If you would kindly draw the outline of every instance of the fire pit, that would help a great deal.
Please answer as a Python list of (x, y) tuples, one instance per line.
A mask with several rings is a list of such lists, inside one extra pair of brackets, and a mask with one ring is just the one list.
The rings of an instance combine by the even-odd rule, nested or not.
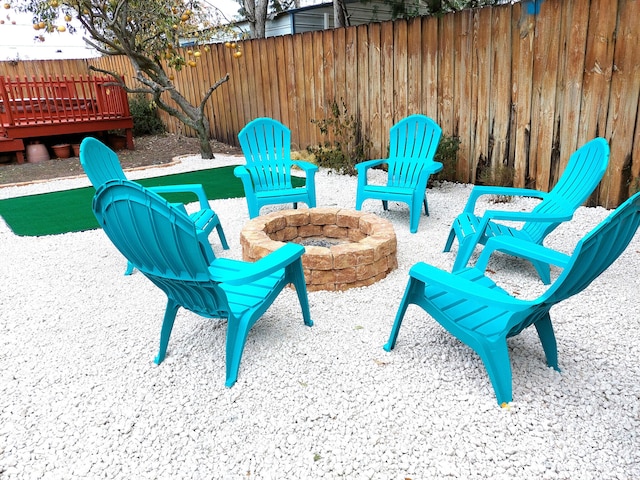
[(295, 242), (305, 246), (305, 253), (302, 258), (305, 280), (309, 291), (326, 290), (342, 290), (370, 285), (386, 277), (388, 273), (397, 267), (396, 251), (397, 247), (396, 237), (392, 223), (373, 214), (346, 209), (326, 207), (273, 212), (250, 220), (242, 230), (240, 238), (244, 261), (256, 261), (283, 246), (284, 242)]

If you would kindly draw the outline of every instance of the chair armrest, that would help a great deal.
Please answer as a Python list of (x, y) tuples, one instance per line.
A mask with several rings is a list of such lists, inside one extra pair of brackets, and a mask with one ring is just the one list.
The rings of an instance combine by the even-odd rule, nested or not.
[(476, 282), (471, 281), (459, 275), (445, 271), (423, 262), (419, 262), (410, 269), (409, 274), (411, 277), (427, 285), (437, 285), (445, 289), (450, 292), (455, 292), (463, 295), (469, 299), (478, 301), (482, 303), (490, 303), (493, 307), (498, 305), (511, 311), (523, 310), (530, 307), (532, 302), (527, 300), (517, 299), (503, 291), (496, 289), (489, 288)]
[(374, 160), (370, 160), (361, 162), (355, 164), (355, 168), (357, 169), (359, 175), (360, 174), (366, 172), (367, 169), (384, 164), (384, 163), (388, 163), (388, 159), (372, 159)]
[(149, 187), (147, 188), (152, 191), (156, 193), (177, 193), (190, 192), (195, 194), (198, 198), (200, 205), (200, 209), (209, 209), (210, 207), (208, 200), (203, 187), (201, 184), (185, 184), (183, 185), (172, 185)]
[(474, 186), (464, 209), (464, 212), (473, 213), (475, 208), (475, 204), (480, 197), (484, 195), (518, 196), (521, 197), (530, 197), (543, 199), (549, 194), (547, 193), (532, 189), (528, 189), (496, 186)]
[[(222, 279), (223, 283), (236, 286), (250, 283), (270, 275), (275, 272), (283, 269), (295, 261), (301, 258), (305, 251), (304, 246), (293, 243), (287, 243), (282, 247), (259, 260), (255, 262), (243, 262), (244, 264), (241, 271)], [(212, 276), (219, 278), (221, 277), (215, 273), (215, 266), (210, 269)]]
[(420, 173), (420, 179), (417, 185), (421, 185), (424, 183), (426, 189), (426, 183), (428, 182), (428, 178), (433, 174), (440, 172), (443, 168), (443, 164), (440, 162), (431, 161), (427, 162)]
[(555, 213), (547, 213), (512, 211), (486, 210), (483, 215), (483, 218), (494, 220), (502, 220), (524, 222), (563, 222), (571, 220), (573, 216), (573, 212)]
[(531, 261), (535, 260), (565, 268), (569, 263), (571, 258), (570, 256), (535, 243), (527, 242), (511, 237), (492, 237), (486, 243), (478, 260), (475, 265), (475, 268), (483, 272), (485, 271), (491, 255), (495, 251), (497, 251), (522, 258)]
[(295, 165), (301, 169), (304, 170), (307, 176), (312, 175), (314, 175), (317, 170), (318, 172), (318, 166), (310, 162), (305, 161), (301, 160), (294, 160), (291, 164)]

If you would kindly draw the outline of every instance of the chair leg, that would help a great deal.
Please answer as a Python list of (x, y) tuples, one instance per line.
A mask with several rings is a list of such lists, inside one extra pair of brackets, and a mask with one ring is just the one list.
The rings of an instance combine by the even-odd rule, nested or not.
[(388, 341), (382, 348), (386, 351), (390, 351), (394, 348), (402, 322), (412, 298), (414, 298), (417, 292), (424, 289), (424, 283), (417, 280), (412, 277), (410, 277), (396, 315)]
[(296, 203), (295, 201), (293, 204), (293, 209), (297, 209), (298, 205), (297, 201)]
[(313, 326), (313, 322), (310, 315), (309, 305), (305, 279), (301, 260), (300, 259), (287, 266), (287, 275), (294, 287), (299, 300), (305, 325), (309, 326)]
[(427, 199), (425, 194), (423, 201), (424, 211), (426, 216), (429, 216), (428, 204)]
[(451, 249), (453, 242), (456, 237), (455, 231), (453, 227), (451, 227), (443, 252), (449, 252)]
[(169, 340), (179, 305), (175, 302), (169, 299), (166, 308), (161, 330), (159, 351), (153, 363), (159, 364), (164, 360)]
[(229, 248), (222, 226), (219, 222), (216, 226), (216, 229), (221, 242), (222, 246), (224, 250), (228, 250)]
[(127, 262), (127, 267), (124, 275), (126, 276), (131, 275), (134, 269), (135, 268), (131, 262)]
[(250, 328), (251, 322), (249, 317), (244, 316), (239, 319), (231, 317), (228, 318), (226, 345), (226, 376), (225, 387), (231, 387), (236, 383), (243, 351)]
[(388, 209), (388, 202), (386, 200), (382, 200), (383, 210), (387, 211)]
[(473, 236), (469, 236), (463, 239), (458, 238), (459, 246), (454, 263), (452, 270), (453, 273), (457, 272), (465, 268), (471, 257), (473, 253), (474, 248), (477, 244), (477, 236), (475, 235)]
[(552, 324), (548, 311), (545, 316), (534, 324), (541, 342), (546, 357), (547, 365), (553, 368), (557, 371), (561, 371), (558, 366), (557, 344)]
[(484, 342), (479, 346), (480, 348), (477, 352), (480, 356), (484, 364), (487, 371), (495, 393), (498, 404), (508, 403), (512, 401), (512, 374), (506, 338), (494, 343), (488, 344)]
[(541, 280), (545, 285), (549, 285), (551, 283), (550, 274), (550, 268), (549, 264), (543, 262), (535, 261), (531, 261), (538, 274)]

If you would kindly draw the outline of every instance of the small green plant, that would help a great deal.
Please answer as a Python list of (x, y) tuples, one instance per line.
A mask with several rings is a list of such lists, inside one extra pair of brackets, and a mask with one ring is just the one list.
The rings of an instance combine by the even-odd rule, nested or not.
[(341, 107), (335, 99), (329, 105), (330, 117), (318, 120), (312, 118), (311, 123), (317, 125), (322, 135), (328, 139), (317, 146), (308, 146), (307, 151), (315, 157), (316, 164), (342, 174), (356, 175), (355, 165), (367, 159), (366, 155), (371, 145), (370, 139), (363, 135), (360, 120), (353, 115), (349, 115), (345, 102)]
[[(480, 174), (479, 179), (482, 184), (497, 186), (513, 186), (515, 171), (513, 167), (501, 164), (486, 170), (483, 170)], [(511, 201), (513, 197), (506, 195), (492, 195), (492, 201), (496, 203), (507, 203)]]
[(150, 101), (146, 95), (140, 93), (129, 99), (129, 107), (134, 123), (133, 132), (134, 136), (159, 134), (165, 132), (165, 127), (158, 114), (157, 107), (154, 102)]
[(457, 157), (460, 145), (460, 139), (456, 136), (449, 136), (443, 135), (441, 138), (434, 156), (434, 161), (439, 162), (443, 164), (443, 169), (435, 175), (430, 178), (430, 181), (442, 181), (446, 180), (451, 181), (455, 181), (457, 170)]

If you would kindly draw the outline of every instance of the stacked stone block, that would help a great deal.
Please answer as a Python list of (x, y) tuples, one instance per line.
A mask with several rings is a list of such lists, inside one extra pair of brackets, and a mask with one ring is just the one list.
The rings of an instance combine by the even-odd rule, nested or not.
[(308, 291), (327, 290), (342, 290), (370, 285), (386, 277), (388, 273), (397, 267), (396, 251), (397, 247), (396, 237), (392, 224), (388, 221), (370, 213), (332, 207), (297, 209), (274, 212), (250, 220), (242, 230), (240, 238), (244, 261), (256, 261), (283, 246), (285, 241), (303, 244), (306, 238), (319, 237), (335, 240), (341, 242), (328, 247), (320, 246), (306, 246), (302, 261)]

